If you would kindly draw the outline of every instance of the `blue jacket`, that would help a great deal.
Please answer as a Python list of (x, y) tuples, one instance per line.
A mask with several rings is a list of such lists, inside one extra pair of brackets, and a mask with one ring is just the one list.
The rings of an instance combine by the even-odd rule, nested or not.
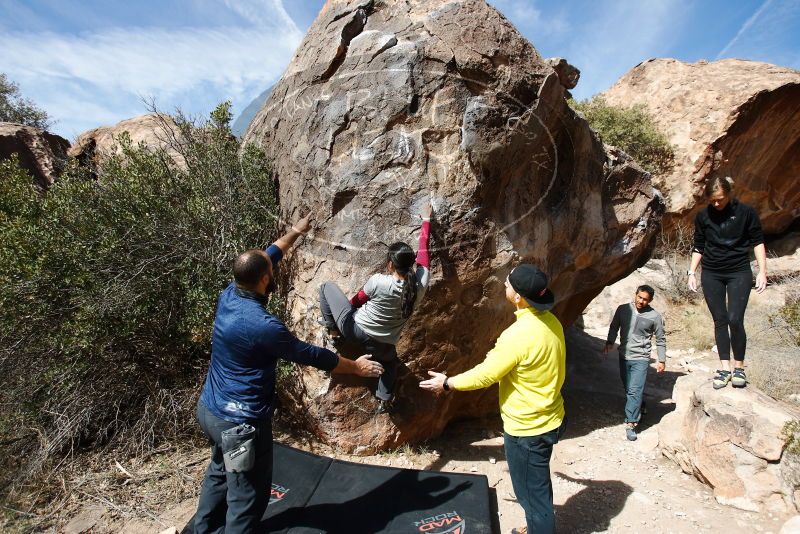
[[(300, 341), (290, 333), (284, 324), (266, 310), (267, 298), (249, 291), (240, 289), (232, 282), (219, 296), (213, 332), (211, 362), (200, 400), (214, 415), (224, 420), (235, 423), (269, 419), (274, 411), (275, 373), (278, 358), (331, 371), (338, 363), (338, 356), (329, 350)], [(282, 251), (272, 244), (266, 251), (275, 268), (282, 257)]]

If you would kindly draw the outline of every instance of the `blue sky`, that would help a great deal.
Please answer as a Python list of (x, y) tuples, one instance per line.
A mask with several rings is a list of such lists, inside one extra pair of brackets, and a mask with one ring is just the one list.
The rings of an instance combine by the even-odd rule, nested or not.
[[(277, 80), (325, 0), (0, 0), (0, 70), (20, 85), (24, 95), (34, 100), (57, 121), (52, 130), (70, 139), (88, 129), (145, 113), (144, 99), (154, 98), (160, 108), (169, 111), (177, 107), (191, 114), (205, 114), (223, 100), (232, 100), (237, 115), (252, 99)], [(673, 57), (686, 61), (734, 57), (764, 61), (800, 69), (800, 0), (488, 0), (503, 12), (545, 57), (563, 56), (582, 71), (581, 81), (573, 93), (580, 99), (604, 90), (636, 64), (651, 57)]]

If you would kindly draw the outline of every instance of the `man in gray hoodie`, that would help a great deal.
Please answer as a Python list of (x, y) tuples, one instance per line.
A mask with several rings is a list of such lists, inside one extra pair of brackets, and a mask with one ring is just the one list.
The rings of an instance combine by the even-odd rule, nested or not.
[(651, 351), (651, 338), (655, 335), (658, 361), (656, 369), (658, 373), (664, 372), (666, 360), (666, 345), (663, 317), (649, 305), (654, 296), (654, 289), (648, 285), (642, 285), (637, 288), (633, 302), (618, 307), (612, 320), (603, 353), (607, 354), (613, 347), (619, 331), (620, 335), (619, 358), (620, 374), (626, 393), (625, 418), (627, 439), (634, 442), (637, 438), (636, 428), (641, 416), (644, 389)]

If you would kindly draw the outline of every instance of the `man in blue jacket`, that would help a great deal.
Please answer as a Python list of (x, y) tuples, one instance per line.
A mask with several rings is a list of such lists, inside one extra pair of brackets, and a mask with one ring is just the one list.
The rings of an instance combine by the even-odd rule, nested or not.
[[(201, 427), (213, 444), (211, 461), (203, 481), (194, 525), (196, 534), (223, 531), (227, 533), (254, 532), (264, 514), (269, 500), (272, 476), (272, 434), (271, 419), (274, 409), (276, 363), (279, 358), (337, 373), (355, 374), (366, 377), (378, 377), (383, 371), (382, 366), (365, 355), (354, 361), (343, 358), (328, 350), (298, 340), (283, 323), (266, 310), (268, 294), (275, 289), (274, 270), (298, 238), (311, 228), (307, 217), (300, 220), (290, 231), (265, 250), (255, 249), (244, 252), (235, 259), (233, 266), (234, 281), (219, 296), (213, 330), (211, 364), (197, 407), (197, 416)], [(253, 466), (245, 471), (233, 472), (225, 468), (222, 433), (244, 423), (255, 429), (255, 437), (252, 443), (255, 458)]]

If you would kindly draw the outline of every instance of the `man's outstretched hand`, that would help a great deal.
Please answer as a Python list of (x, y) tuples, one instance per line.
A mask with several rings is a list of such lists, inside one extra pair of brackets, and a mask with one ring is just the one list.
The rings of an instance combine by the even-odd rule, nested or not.
[(379, 362), (371, 361), (371, 355), (364, 355), (355, 360), (348, 359), (338, 354), (338, 363), (332, 372), (338, 374), (351, 374), (363, 377), (373, 378), (378, 377), (385, 371), (383, 367)]
[(355, 364), (358, 370), (356, 374), (363, 377), (369, 377), (371, 378), (378, 377), (383, 373), (384, 369), (380, 363), (371, 360), (372, 356), (370, 355), (364, 355), (355, 360)]
[(279, 247), (284, 254), (288, 253), (299, 237), (306, 234), (311, 230), (310, 215), (308, 215), (298, 220), (292, 227), (291, 230), (277, 240), (276, 240), (274, 244)]
[(293, 230), (299, 233), (304, 235), (308, 233), (311, 229), (310, 215), (306, 215), (295, 223), (292, 227)]
[(428, 371), (429, 376), (433, 377), (419, 383), (419, 387), (421, 388), (438, 394), (444, 392), (444, 383), (447, 378), (445, 374), (432, 371)]

